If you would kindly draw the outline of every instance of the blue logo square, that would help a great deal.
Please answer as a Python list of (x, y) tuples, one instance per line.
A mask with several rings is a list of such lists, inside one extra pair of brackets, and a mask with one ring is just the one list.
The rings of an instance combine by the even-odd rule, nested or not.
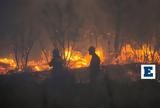
[(141, 79), (155, 79), (156, 77), (156, 69), (154, 64), (144, 64), (142, 65), (141, 66)]

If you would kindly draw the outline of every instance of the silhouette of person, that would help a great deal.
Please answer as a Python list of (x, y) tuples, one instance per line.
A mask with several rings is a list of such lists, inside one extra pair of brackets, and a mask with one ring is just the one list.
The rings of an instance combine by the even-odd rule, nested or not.
[(91, 46), (88, 50), (90, 55), (92, 56), (89, 67), (90, 71), (90, 80), (91, 82), (95, 82), (97, 76), (98, 76), (100, 69), (100, 60), (99, 56), (95, 53), (95, 47)]
[(55, 76), (59, 75), (57, 76), (59, 76), (63, 70), (63, 61), (59, 53), (59, 50), (58, 49), (54, 49), (53, 52), (53, 57), (50, 63), (49, 64), (52, 68), (53, 66), (53, 71)]

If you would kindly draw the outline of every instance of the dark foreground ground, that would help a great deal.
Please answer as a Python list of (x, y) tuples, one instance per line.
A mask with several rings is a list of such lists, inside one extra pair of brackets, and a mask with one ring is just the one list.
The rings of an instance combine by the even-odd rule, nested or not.
[(48, 72), (36, 73), (18, 73), (4, 76), (0, 76), (0, 108), (160, 108), (160, 84), (158, 80), (140, 80), (140, 74), (138, 71), (140, 68), (133, 64), (132, 65), (122, 66), (112, 66), (112, 65), (104, 67), (96, 83), (90, 85), (88, 78), (88, 73), (85, 69), (73, 70), (69, 71), (71, 75), (66, 74), (58, 78), (54, 78), (49, 74), (45, 74)]

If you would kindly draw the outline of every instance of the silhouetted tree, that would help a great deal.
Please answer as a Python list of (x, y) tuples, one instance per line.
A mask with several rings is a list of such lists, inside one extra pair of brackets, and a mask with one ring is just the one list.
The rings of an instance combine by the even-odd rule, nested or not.
[(33, 24), (32, 20), (29, 20), (29, 24), (28, 21), (24, 20), (18, 25), (19, 27), (19, 29), (14, 31), (13, 36), (14, 34), (13, 40), (12, 38), (12, 42), (14, 57), (16, 62), (17, 68), (17, 70), (21, 70), (24, 71), (27, 67), (28, 65), (29, 55), (33, 47), (35, 40), (33, 37)]
[(47, 18), (46, 27), (50, 34), (50, 39), (52, 40), (54, 48), (59, 48), (61, 53), (61, 54), (65, 60), (68, 59), (71, 54), (66, 54), (65, 56), (65, 50), (72, 52), (73, 48), (74, 49), (76, 41), (77, 41), (79, 28), (80, 25), (82, 20), (78, 18), (78, 17), (74, 9), (73, 5), (73, 1), (71, 0), (69, 0), (63, 3), (58, 3), (61, 1), (55, 1), (50, 0), (46, 1), (46, 4), (43, 10), (45, 21)]
[(115, 13), (116, 11), (115, 20), (115, 46), (114, 44), (115, 52), (116, 55), (114, 56), (117, 57), (120, 52), (122, 43), (121, 44), (122, 40), (121, 42), (122, 38), (120, 36), (122, 21), (123, 8), (123, 4), (124, 0), (115, 0), (115, 6), (116, 4)]

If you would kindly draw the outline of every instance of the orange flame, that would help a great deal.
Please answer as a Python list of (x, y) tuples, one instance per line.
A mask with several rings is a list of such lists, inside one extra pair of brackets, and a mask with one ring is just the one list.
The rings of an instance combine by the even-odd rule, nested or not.
[[(77, 68), (88, 67), (90, 62), (91, 56), (89, 54), (83, 55), (82, 54), (82, 53), (78, 51), (74, 51), (68, 50), (66, 48), (65, 53), (65, 57), (67, 60), (68, 62), (69, 60), (69, 67), (72, 68)], [(101, 59), (101, 63), (103, 63), (105, 61), (105, 57), (102, 49), (101, 48), (97, 48), (96, 53), (100, 58)]]
[[(0, 58), (0, 65), (1, 63), (0, 68), (0, 74), (4, 74), (10, 70), (12, 70), (16, 68), (16, 64), (13, 59), (7, 58)], [(2, 65), (3, 65), (3, 66), (2, 67)]]
[(135, 63), (139, 62), (140, 63), (158, 63), (159, 65), (160, 61), (160, 56), (158, 52), (159, 51), (156, 51), (152, 45), (143, 44), (141, 48), (137, 49), (133, 48), (130, 44), (126, 44), (128, 45), (123, 46), (121, 50), (120, 55), (116, 58), (118, 59), (114, 59), (112, 63), (114, 63), (115, 65), (116, 61), (117, 61), (122, 64), (127, 63), (135, 62)]
[[(66, 49), (64, 55), (66, 59), (67, 63), (68, 61), (68, 66), (71, 68), (78, 68), (87, 67), (89, 65), (91, 57), (89, 54), (82, 55), (82, 53), (78, 51), (71, 51), (71, 49), (67, 50), (69, 49)], [(28, 61), (28, 67), (29, 67), (34, 71), (38, 72), (46, 70), (49, 70), (50, 67), (49, 66), (45, 59), (43, 53), (41, 59), (37, 61), (33, 60)], [(1, 72), (6, 72), (10, 70), (12, 70), (16, 68), (16, 64), (15, 60), (6, 58), (1, 58), (0, 61), (0, 63), (6, 64), (9, 66), (7, 67), (0, 67), (0, 72), (3, 73)], [(105, 60), (105, 57), (101, 48), (97, 48), (96, 52), (99, 57), (101, 58), (101, 59), (102, 64)], [(49, 57), (49, 61), (51, 58), (52, 57)]]
[[(137, 49), (132, 47), (130, 44), (127, 44), (123, 46), (119, 55), (116, 59), (113, 59), (111, 63), (114, 64), (118, 63), (122, 64), (129, 63), (138, 63), (136, 62), (143, 63), (159, 63), (160, 65), (160, 55), (158, 51), (156, 51), (152, 45), (145, 44), (141, 46), (141, 47)], [(67, 62), (69, 67), (72, 68), (80, 68), (89, 66), (90, 61), (91, 57), (88, 53), (84, 55), (79, 51), (72, 50), (70, 49), (66, 49), (64, 54), (64, 58), (65, 58)], [(50, 68), (48, 64), (45, 59), (43, 53), (41, 59), (37, 61), (33, 60), (28, 61), (28, 67), (30, 67), (33, 71), (40, 72), (40, 71), (49, 70)], [(14, 59), (6, 58), (0, 58), (0, 74), (4, 74), (8, 72), (10, 70), (12, 70), (16, 68), (16, 63)], [(96, 50), (96, 54), (100, 57), (101, 61), (101, 63), (105, 63), (106, 59), (105, 55), (102, 48), (97, 48)], [(51, 55), (49, 55), (48, 61), (52, 60), (51, 59)]]

